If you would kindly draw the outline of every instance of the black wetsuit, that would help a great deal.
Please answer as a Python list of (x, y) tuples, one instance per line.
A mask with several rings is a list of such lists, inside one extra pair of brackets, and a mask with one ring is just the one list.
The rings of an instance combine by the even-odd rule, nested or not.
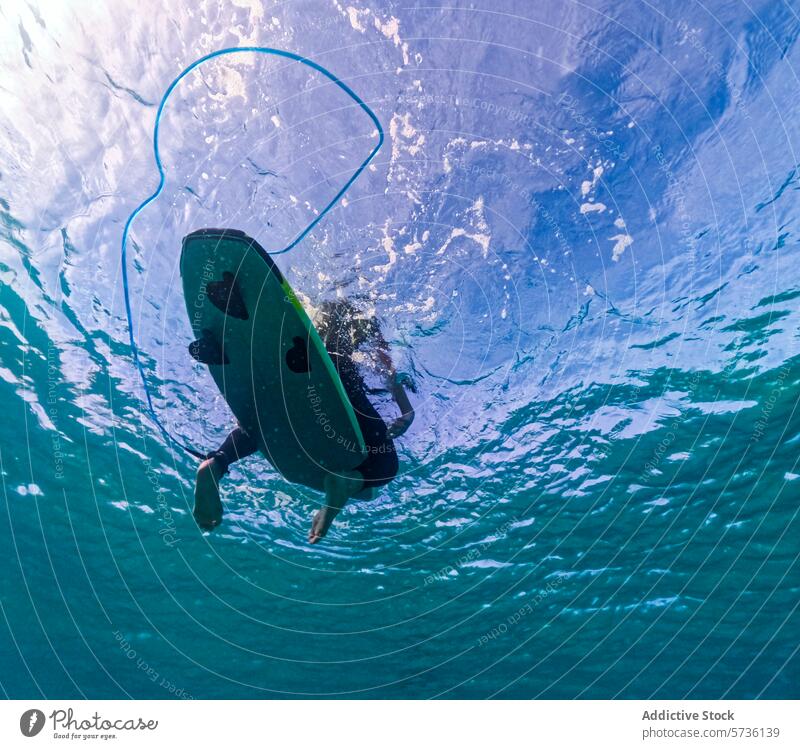
[[(329, 352), (354, 411), (363, 436), (367, 451), (367, 457), (356, 469), (364, 478), (364, 488), (373, 488), (385, 485), (395, 478), (399, 465), (394, 443), (388, 435), (387, 426), (367, 397), (365, 385), (352, 358), (348, 355), (339, 353), (329, 346)], [(222, 464), (223, 473), (227, 472), (229, 465), (256, 452), (258, 448), (257, 441), (239, 426), (232, 431), (218, 450), (206, 456), (213, 457)]]

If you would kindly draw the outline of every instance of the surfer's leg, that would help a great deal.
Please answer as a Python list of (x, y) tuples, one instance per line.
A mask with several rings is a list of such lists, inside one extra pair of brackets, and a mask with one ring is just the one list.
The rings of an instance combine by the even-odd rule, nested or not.
[(258, 443), (240, 426), (238, 426), (230, 432), (221, 446), (215, 451), (206, 457), (212, 459), (219, 465), (223, 475), (227, 472), (230, 465), (255, 453), (258, 449)]
[[(399, 468), (399, 462), (394, 443), (388, 436), (384, 423), (380, 421), (382, 429), (374, 427), (375, 421), (365, 422), (362, 425), (362, 433), (364, 435), (368, 456), (355, 470), (361, 474), (365, 488), (372, 490), (382, 487), (390, 483), (397, 475)], [(369, 426), (374, 428), (371, 432)]]
[(396, 476), (398, 469), (397, 457), (392, 440), (388, 436), (387, 427), (367, 397), (365, 386), (353, 361), (348, 357), (329, 349), (360, 427), (367, 451), (367, 458), (355, 470), (338, 474), (328, 474), (325, 480), (326, 504), (315, 514), (308, 540), (314, 544), (325, 535), (336, 516), (349, 498), (364, 499), (374, 499), (373, 489), (387, 484)]
[(355, 470), (360, 473), (363, 480), (363, 489), (368, 490), (358, 499), (373, 499), (372, 490), (387, 484), (395, 478), (399, 468), (397, 455), (394, 443), (389, 435), (387, 426), (367, 396), (366, 388), (354, 362), (348, 356), (332, 355), (333, 359), (349, 400), (354, 410), (367, 449), (367, 457)]
[(213, 458), (208, 458), (200, 464), (197, 473), (194, 494), (195, 501), (193, 514), (196, 521), (200, 527), (206, 530), (211, 530), (222, 522), (222, 506), (219, 494), (219, 481), (224, 474), (221, 465)]
[(373, 499), (375, 495), (375, 490), (390, 483), (397, 475), (399, 468), (399, 462), (394, 442), (389, 436), (386, 424), (369, 401), (365, 397), (359, 401), (354, 399), (357, 404), (356, 416), (363, 436), (367, 453), (366, 459), (354, 470), (362, 476), (364, 491), (356, 499)]
[(246, 457), (257, 451), (257, 443), (241, 427), (237, 427), (228, 436), (219, 449), (209, 455), (199, 466), (196, 478), (194, 516), (197, 522), (203, 529), (211, 530), (222, 522), (222, 505), (219, 494), (219, 481), (227, 472), (230, 464)]
[(361, 474), (356, 471), (350, 471), (339, 474), (327, 474), (325, 481), (325, 487), (326, 493), (325, 504), (314, 516), (308, 538), (312, 544), (317, 542), (326, 535), (333, 521), (349, 498), (353, 497), (363, 490), (364, 484)]

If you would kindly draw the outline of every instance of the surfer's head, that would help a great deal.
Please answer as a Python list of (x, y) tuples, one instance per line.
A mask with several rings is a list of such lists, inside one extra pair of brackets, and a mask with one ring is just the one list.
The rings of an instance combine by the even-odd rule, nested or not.
[(336, 300), (323, 302), (315, 319), (315, 323), (327, 346), (343, 353), (351, 353), (362, 346), (376, 340), (379, 335), (379, 326), (375, 318), (365, 315), (351, 300), (342, 298)]

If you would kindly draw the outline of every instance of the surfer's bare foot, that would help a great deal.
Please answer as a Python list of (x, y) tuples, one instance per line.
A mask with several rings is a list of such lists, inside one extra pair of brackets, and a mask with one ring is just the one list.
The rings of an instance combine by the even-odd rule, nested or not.
[(326, 535), (333, 521), (347, 501), (348, 497), (357, 495), (364, 487), (363, 478), (360, 473), (351, 471), (338, 474), (328, 474), (325, 479), (325, 486), (326, 494), (325, 503), (315, 515), (312, 522), (312, 526), (308, 536), (309, 543), (315, 544)]
[(317, 542), (326, 535), (338, 511), (339, 510), (324, 505), (321, 509), (316, 512), (312, 521), (312, 526), (309, 532), (308, 537), (309, 542), (313, 544)]
[(221, 466), (213, 457), (203, 461), (200, 465), (197, 472), (195, 491), (195, 503), (193, 515), (199, 526), (206, 530), (211, 530), (221, 523), (223, 512), (219, 492), (219, 481), (224, 473)]

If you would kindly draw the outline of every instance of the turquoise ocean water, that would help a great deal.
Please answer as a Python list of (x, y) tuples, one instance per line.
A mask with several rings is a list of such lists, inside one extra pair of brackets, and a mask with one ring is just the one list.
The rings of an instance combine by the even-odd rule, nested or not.
[[(270, 7), (240, 1), (217, 4), (4, 4), (0, 10), (0, 549), (0, 693), (12, 698), (401, 697), (687, 698), (798, 697), (800, 362), (799, 9), (795, 2), (485, 2), (462, 4), (287, 2)], [(324, 543), (311, 548), (304, 539), (320, 496), (287, 483), (256, 457), (235, 466), (225, 485), (226, 523), (212, 535), (200, 532), (191, 518), (194, 460), (167, 445), (147, 415), (127, 338), (118, 246), (125, 218), (157, 185), (150, 142), (156, 107), (165, 87), (187, 64), (216, 48), (266, 44), (308, 55), (341, 76), (373, 107), (387, 130), (387, 144), (347, 197), (280, 266), (309, 306), (341, 293), (379, 317), (398, 364), (417, 384), (415, 424), (400, 442), (401, 474), (373, 503), (348, 506)], [(161, 148), (168, 176), (163, 195), (136, 220), (128, 267), (136, 332), (158, 413), (172, 432), (204, 451), (215, 446), (232, 422), (210, 379), (185, 354), (190, 335), (177, 268), (181, 236), (204, 225), (242, 228), (270, 249), (304, 226), (365, 156), (376, 136), (361, 112), (314, 74), (282, 62), (245, 55), (203, 66), (177, 91), (164, 118)]]

